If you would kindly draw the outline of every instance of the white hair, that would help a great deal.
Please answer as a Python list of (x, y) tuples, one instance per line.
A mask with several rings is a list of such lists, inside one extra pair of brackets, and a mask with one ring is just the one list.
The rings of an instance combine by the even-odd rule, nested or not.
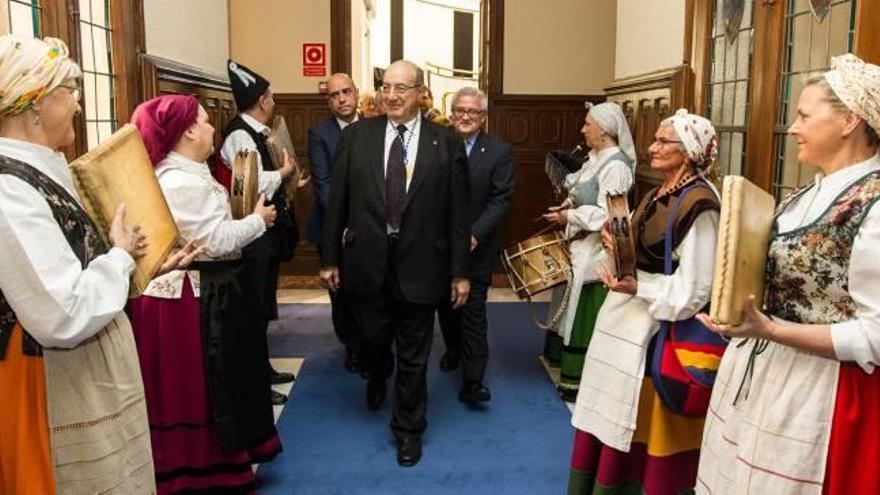
[(464, 87), (458, 90), (454, 95), (451, 102), (451, 107), (454, 108), (459, 98), (466, 96), (475, 96), (480, 98), (481, 102), (481, 108), (484, 113), (488, 111), (488, 100), (484, 92), (478, 88), (467, 86), (469, 87)]

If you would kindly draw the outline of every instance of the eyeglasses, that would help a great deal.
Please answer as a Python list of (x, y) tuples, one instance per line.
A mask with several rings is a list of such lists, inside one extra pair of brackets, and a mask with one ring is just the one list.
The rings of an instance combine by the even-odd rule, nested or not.
[(352, 89), (354, 88), (345, 88), (338, 91), (334, 91), (334, 92), (328, 94), (328, 98), (333, 99), (337, 98), (340, 96), (348, 96), (352, 94), (354, 90)]
[(663, 147), (674, 143), (679, 144), (683, 142), (679, 140), (671, 140), (663, 138), (656, 138), (652, 144), (656, 144), (662, 147)]
[(58, 87), (64, 88), (68, 90), (69, 90), (70, 93), (74, 100), (79, 101), (80, 99), (81, 94), (81, 90), (78, 86), (59, 85)]
[(402, 95), (406, 93), (411, 90), (415, 89), (419, 86), (409, 86), (401, 84), (395, 85), (382, 85), (380, 89), (381, 93), (385, 95), (389, 95), (396, 94)]
[(472, 109), (452, 108), (452, 115), (457, 118), (460, 118), (466, 115), (470, 118), (475, 118), (480, 116), (484, 113), (482, 109)]

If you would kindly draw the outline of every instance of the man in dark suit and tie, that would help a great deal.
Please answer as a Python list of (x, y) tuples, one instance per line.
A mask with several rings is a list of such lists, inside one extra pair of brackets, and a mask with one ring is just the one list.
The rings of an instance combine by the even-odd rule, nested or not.
[[(342, 73), (335, 73), (328, 79), (327, 96), (328, 105), (331, 115), (314, 125), (308, 132), (308, 152), (312, 179), (315, 195), (313, 206), (307, 223), (306, 234), (308, 240), (316, 244), (319, 253), (323, 250), (321, 236), (325, 213), (328, 205), (333, 167), (333, 162), (342, 130), (359, 119), (357, 111), (358, 91), (349, 75)], [(357, 371), (359, 365), (358, 360), (356, 322), (344, 290), (340, 289), (335, 291), (330, 291), (332, 314), (332, 323), (337, 337), (345, 347), (345, 368), (352, 372)]]
[(456, 93), (451, 101), (452, 117), (456, 132), (464, 141), (468, 156), (471, 194), (470, 216), (471, 228), (471, 289), (467, 303), (456, 311), (448, 303), (438, 306), (438, 314), (447, 350), (440, 362), (441, 369), (448, 371), (455, 369), (461, 360), (463, 369), (463, 382), (459, 397), (461, 401), (471, 403), (486, 402), (491, 399), (490, 390), (483, 383), (489, 353), (487, 336), (488, 326), (486, 311), (487, 292), (491, 282), (491, 273), (498, 249), (496, 231), (509, 206), (515, 185), (512, 151), (509, 145), (493, 138), (481, 131), (489, 103), (483, 92), (476, 88), (466, 87)]
[(392, 342), (397, 354), (391, 426), (397, 440), (397, 461), (402, 466), (414, 466), (421, 458), (421, 435), (427, 425), (425, 415), (427, 406), (426, 367), (432, 340), (434, 311), (438, 302), (447, 298), (456, 308), (466, 302), (470, 286), (468, 279), (470, 238), (469, 207), (470, 185), (463, 141), (452, 132), (420, 117), (418, 103), (425, 86), (422, 71), (409, 61), (396, 61), (385, 70), (381, 92), (386, 115), (360, 121), (344, 129), (334, 164), (331, 192), (322, 235), (321, 279), (330, 290), (337, 290), (341, 282), (352, 297), (361, 337), (361, 355), (368, 373), (367, 400), (369, 409), (378, 409), (384, 400), (387, 378), (392, 371)]

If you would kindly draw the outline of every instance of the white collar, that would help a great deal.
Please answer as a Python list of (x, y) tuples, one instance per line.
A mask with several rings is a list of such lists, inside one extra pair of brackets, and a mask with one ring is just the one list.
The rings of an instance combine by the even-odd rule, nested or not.
[(46, 175), (65, 188), (76, 197), (72, 178), (66, 157), (61, 153), (41, 145), (21, 140), (0, 137), (0, 154), (27, 163)]
[[(418, 112), (412, 119), (402, 124), (407, 128), (407, 131), (414, 131), (417, 121), (421, 115)], [(389, 131), (396, 131), (396, 127), (401, 123), (396, 123), (389, 118), (388, 121), (390, 125), (388, 127)]]
[(589, 153), (590, 159), (596, 162), (601, 162), (605, 160), (616, 153), (620, 152), (620, 148), (617, 146), (611, 146), (598, 151), (592, 149)]
[(870, 158), (861, 162), (840, 169), (828, 175), (821, 173), (817, 173), (814, 180), (816, 186), (820, 186), (824, 189), (833, 189), (850, 183), (854, 181), (873, 170), (880, 168), (880, 153)]
[(340, 128), (343, 129), (349, 125), (353, 124), (359, 120), (359, 117), (357, 113), (355, 113), (353, 118), (351, 122), (347, 122), (337, 117), (334, 117)]
[(210, 171), (206, 163), (202, 163), (194, 161), (172, 150), (156, 167), (156, 174), (159, 175), (166, 170), (171, 169), (176, 169), (193, 173), (206, 177), (211, 177)]
[(243, 121), (247, 124), (258, 133), (263, 134), (268, 134), (269, 130), (269, 127), (253, 118), (253, 117), (245, 113), (241, 113), (240, 115)]

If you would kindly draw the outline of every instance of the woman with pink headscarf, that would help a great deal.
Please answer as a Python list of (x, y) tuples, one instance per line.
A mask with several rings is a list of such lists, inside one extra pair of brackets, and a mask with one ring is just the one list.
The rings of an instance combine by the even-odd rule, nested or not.
[(281, 450), (271, 409), (266, 340), (248, 326), (259, 317), (253, 313), (259, 308), (252, 283), (241, 262), (241, 248), (258, 238), (275, 221), (275, 209), (259, 200), (252, 214), (240, 220), (233, 220), (227, 191), (213, 179), (206, 161), (213, 151), (213, 129), (205, 110), (192, 95), (167, 95), (148, 100), (136, 108), (131, 119), (140, 131), (167, 202), (183, 239), (198, 243), (203, 251), (188, 270), (175, 270), (153, 280), (142, 296), (132, 301), (129, 309), (135, 334), (146, 393), (158, 493), (172, 493), (196, 490), (253, 491), (255, 478), (250, 464), (269, 461)]

